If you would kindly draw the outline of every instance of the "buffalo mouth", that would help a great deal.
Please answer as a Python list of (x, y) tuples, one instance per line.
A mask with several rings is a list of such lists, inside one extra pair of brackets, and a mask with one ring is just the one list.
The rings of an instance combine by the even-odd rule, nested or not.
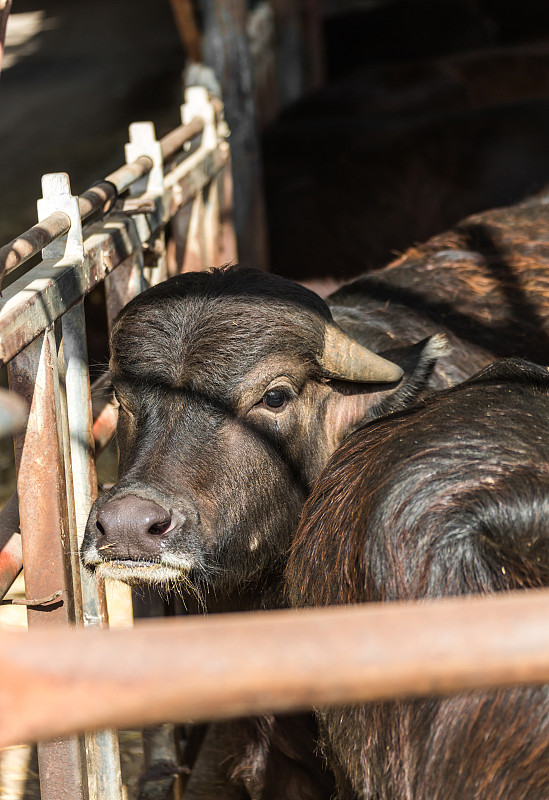
[(182, 566), (177, 567), (153, 560), (114, 559), (109, 561), (102, 561), (93, 565), (94, 572), (98, 578), (117, 580), (131, 585), (148, 584), (155, 585), (176, 583), (186, 578), (187, 570)]

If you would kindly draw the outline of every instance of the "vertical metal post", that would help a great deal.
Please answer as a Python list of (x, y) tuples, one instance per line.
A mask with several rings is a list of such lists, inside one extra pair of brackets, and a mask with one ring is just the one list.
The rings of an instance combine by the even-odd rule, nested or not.
[[(210, 192), (210, 187), (203, 191), (199, 192), (193, 200), (186, 240), (185, 254), (183, 262), (183, 272), (200, 270), (219, 265), (215, 263), (212, 236), (212, 206), (209, 202)], [(204, 122), (200, 148), (206, 150), (213, 150), (217, 143), (217, 135), (215, 125), (215, 113), (206, 89), (198, 85), (185, 89), (185, 102), (181, 107), (181, 118), (184, 125), (189, 124), (194, 117), (201, 117)], [(211, 200), (215, 200), (212, 194)]]
[[(93, 425), (87, 355), (84, 305), (82, 300), (62, 317), (66, 388), (76, 525), (79, 546), (82, 541), (90, 508), (97, 494), (97, 481), (93, 448)], [(85, 735), (90, 800), (122, 800), (123, 795), (118, 738), (115, 731), (108, 730)], [(84, 624), (88, 626), (103, 626), (107, 624), (107, 612), (104, 582), (99, 582), (81, 568), (82, 595)]]
[(233, 181), (230, 156), (229, 161), (223, 169), (219, 177), (220, 191), (220, 256), (222, 264), (236, 264), (238, 261), (238, 254), (236, 238), (234, 226), (233, 205)]
[[(39, 600), (61, 590), (62, 594), (58, 602), (43, 606), (37, 605), (28, 609), (28, 627), (46, 629), (75, 622), (82, 614), (75, 601), (75, 575), (73, 570), (76, 547), (70, 532), (62, 433), (57, 342), (53, 325), (13, 360), (9, 366), (10, 387), (30, 403), (30, 412), (26, 432), (14, 436), (26, 593), (27, 600)], [(83, 740), (75, 738), (39, 744), (38, 752), (42, 800), (88, 800)]]
[[(207, 187), (194, 199), (188, 235), (184, 271), (194, 268), (202, 269), (221, 266), (219, 240), (219, 193), (217, 180), (213, 179)], [(217, 145), (217, 135), (215, 113), (213, 105), (210, 101), (207, 90), (201, 86), (187, 88), (185, 92), (185, 102), (181, 107), (181, 116), (183, 124), (189, 124), (194, 117), (202, 117), (204, 125), (200, 147), (212, 151)]]
[(182, 272), (199, 271), (209, 267), (206, 258), (204, 236), (204, 202), (203, 193), (201, 190), (193, 200), (188, 227), (185, 246), (185, 251), (182, 268)]
[(81, 614), (81, 610), (75, 607), (73, 561), (71, 552), (74, 548), (70, 535), (66, 493), (56, 336), (54, 326), (50, 326), (47, 330), (13, 360), (9, 366), (10, 388), (30, 403), (30, 411), (26, 431), (15, 436), (16, 464), (18, 475), (18, 488), (27, 599), (38, 599), (48, 597), (60, 589), (63, 593), (58, 602), (45, 606), (38, 603), (28, 610), (29, 626), (36, 625), (46, 627), (74, 623)]
[(217, 180), (214, 178), (205, 189), (204, 194), (205, 198), (204, 207), (204, 219), (203, 223), (204, 231), (204, 238), (205, 260), (206, 264), (214, 267), (218, 267), (222, 265), (220, 250), (220, 219), (219, 196), (219, 188)]
[[(148, 199), (155, 197), (161, 204), (164, 191), (164, 172), (161, 145), (157, 139), (154, 124), (150, 122), (140, 122), (130, 125), (129, 130), (130, 141), (125, 147), (126, 162), (130, 163), (139, 157), (145, 155), (149, 156), (153, 162), (153, 167), (149, 173), (138, 181), (130, 186), (130, 195), (136, 196), (146, 192)], [(166, 279), (167, 273), (165, 238), (164, 232), (151, 231), (145, 214), (138, 214), (133, 217), (142, 241), (147, 242), (144, 254), (145, 258), (144, 277), (148, 285), (154, 285)]]
[(124, 306), (134, 297), (146, 288), (143, 270), (143, 256), (141, 250), (133, 255), (105, 277), (105, 284), (106, 304), (108, 325), (110, 330), (115, 317)]
[[(60, 324), (53, 324), (10, 363), (8, 372), (11, 388), (27, 400), (30, 410), (26, 431), (14, 437), (26, 592), (27, 599), (38, 601), (58, 591), (62, 592), (58, 602), (28, 608), (28, 623), (30, 628), (46, 628), (82, 622), (82, 612), (78, 553), (70, 477), (64, 433), (68, 427), (61, 377), (65, 367), (60, 361), (61, 335)], [(88, 800), (87, 775), (83, 738), (72, 738), (39, 744), (38, 753), (42, 800)], [(71, 196), (68, 176), (64, 174), (45, 175), (42, 179), (44, 198), (38, 202), (39, 221), (55, 210), (63, 210), (71, 217), (71, 228), (67, 234), (43, 250), (43, 257), (53, 263), (66, 259), (82, 259), (82, 237), (77, 199)]]

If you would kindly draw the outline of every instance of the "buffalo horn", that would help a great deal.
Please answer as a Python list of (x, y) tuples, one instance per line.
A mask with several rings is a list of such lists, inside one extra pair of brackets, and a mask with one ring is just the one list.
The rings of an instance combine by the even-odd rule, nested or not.
[(387, 360), (364, 347), (334, 324), (327, 324), (324, 345), (324, 349), (320, 363), (325, 374), (329, 377), (354, 382), (388, 383), (400, 380), (403, 374), (401, 367)]

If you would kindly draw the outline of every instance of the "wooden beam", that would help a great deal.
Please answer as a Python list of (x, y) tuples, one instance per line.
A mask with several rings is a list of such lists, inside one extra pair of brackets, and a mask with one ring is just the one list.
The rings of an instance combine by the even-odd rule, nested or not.
[(263, 190), (263, 176), (255, 107), (252, 62), (249, 50), (246, 25), (247, 21), (247, 6), (245, 0), (200, 0), (204, 31), (203, 48), (203, 60), (213, 71), (220, 85), (227, 122), (231, 133), (230, 142), (234, 182), (234, 221), (238, 245), (239, 256), (242, 263), (264, 269), (268, 267), (267, 229)]

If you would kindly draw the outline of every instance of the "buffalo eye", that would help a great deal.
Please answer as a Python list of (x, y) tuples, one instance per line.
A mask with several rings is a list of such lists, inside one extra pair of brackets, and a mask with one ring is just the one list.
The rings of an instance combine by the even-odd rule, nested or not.
[(277, 410), (281, 409), (286, 403), (288, 399), (286, 392), (280, 389), (271, 389), (266, 392), (262, 398), (262, 402), (267, 408)]

